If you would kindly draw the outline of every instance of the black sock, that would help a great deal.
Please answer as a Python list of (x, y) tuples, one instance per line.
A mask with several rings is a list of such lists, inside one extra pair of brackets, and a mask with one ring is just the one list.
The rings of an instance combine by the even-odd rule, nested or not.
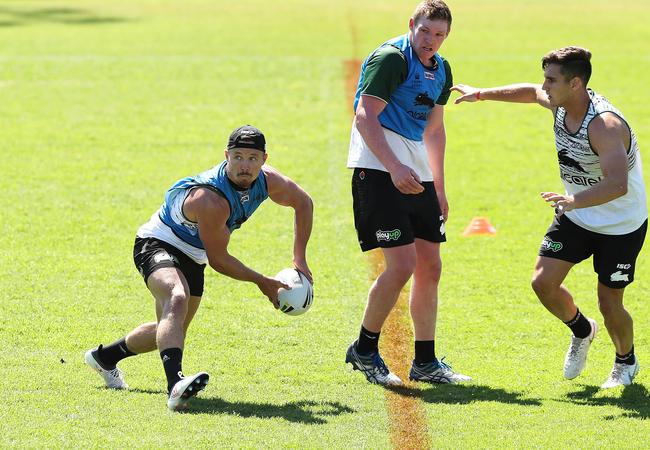
[(581, 314), (580, 310), (577, 310), (576, 316), (568, 322), (564, 322), (572, 331), (574, 336), (581, 339), (588, 337), (592, 330), (591, 324), (585, 316)]
[(635, 361), (634, 346), (632, 346), (631, 351), (623, 355), (619, 355), (617, 352), (615, 362), (624, 364), (631, 365), (635, 364)]
[(366, 329), (362, 325), (357, 344), (357, 352), (361, 354), (368, 354), (373, 353), (378, 351), (378, 343), (380, 332), (371, 332)]
[(425, 341), (419, 341), (415, 340), (415, 363), (417, 364), (432, 363), (435, 359), (435, 340)]
[(105, 347), (100, 345), (97, 351), (97, 356), (106, 367), (114, 368), (118, 362), (127, 357), (136, 355), (129, 350), (126, 344), (126, 339), (125, 337)]
[(178, 348), (169, 348), (161, 351), (160, 354), (163, 363), (168, 385), (168, 394), (175, 384), (181, 379), (182, 367), (182, 349)]

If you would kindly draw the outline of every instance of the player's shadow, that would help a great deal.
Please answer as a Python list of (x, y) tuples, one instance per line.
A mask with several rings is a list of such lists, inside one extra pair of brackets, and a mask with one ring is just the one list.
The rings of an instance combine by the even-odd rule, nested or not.
[(219, 398), (197, 397), (189, 404), (188, 409), (182, 412), (188, 414), (230, 414), (245, 417), (268, 418), (281, 418), (290, 422), (308, 424), (327, 424), (327, 416), (336, 416), (346, 413), (353, 413), (355, 410), (338, 402), (319, 402), (307, 400), (289, 402), (281, 404), (250, 402), (231, 402)]
[(390, 387), (389, 390), (399, 395), (407, 397), (416, 397), (427, 403), (460, 404), (467, 404), (475, 402), (495, 402), (528, 406), (541, 406), (541, 400), (534, 398), (525, 398), (522, 393), (513, 391), (481, 385), (467, 384), (441, 384), (425, 388), (407, 387)]
[(97, 14), (85, 9), (64, 7), (34, 8), (15, 8), (4, 6), (0, 8), (0, 27), (10, 27), (24, 25), (32, 23), (55, 23), (75, 25), (82, 25), (105, 24), (124, 22), (131, 19), (122, 18), (113, 16), (105, 16)]
[(638, 384), (632, 384), (623, 388), (622, 392), (616, 388), (610, 391), (602, 391), (598, 386), (588, 385), (582, 385), (579, 391), (567, 393), (566, 400), (560, 400), (560, 401), (573, 403), (581, 405), (596, 406), (615, 406), (625, 411), (619, 416), (610, 415), (603, 417), (607, 420), (613, 420), (622, 417), (641, 419), (650, 419), (650, 396), (645, 386)]
[[(231, 402), (218, 398), (197, 396), (191, 400), (187, 409), (180, 412), (186, 414), (230, 414), (245, 417), (268, 418), (282, 418), (290, 422), (321, 425), (327, 423), (326, 417), (357, 412), (353, 409), (338, 402), (320, 402), (305, 400), (278, 404), (251, 402)], [(143, 394), (153, 394), (158, 395), (167, 393), (163, 390), (141, 389), (134, 388), (128, 391)]]

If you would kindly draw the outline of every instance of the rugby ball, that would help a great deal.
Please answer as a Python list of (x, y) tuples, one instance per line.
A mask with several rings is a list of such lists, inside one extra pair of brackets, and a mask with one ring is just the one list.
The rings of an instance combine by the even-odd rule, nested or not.
[(303, 314), (311, 307), (313, 300), (313, 287), (305, 275), (293, 268), (288, 268), (280, 271), (276, 276), (277, 279), (282, 281), (291, 287), (291, 289), (280, 288), (278, 292), (278, 298), (280, 310), (284, 313), (290, 315), (299, 315)]

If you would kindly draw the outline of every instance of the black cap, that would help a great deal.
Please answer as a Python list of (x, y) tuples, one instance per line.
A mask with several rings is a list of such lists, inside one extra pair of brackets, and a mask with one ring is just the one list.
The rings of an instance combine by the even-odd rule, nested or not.
[(246, 125), (238, 128), (232, 132), (228, 140), (227, 150), (238, 148), (249, 148), (259, 150), (265, 153), (265, 138), (262, 132), (258, 129), (250, 125)]

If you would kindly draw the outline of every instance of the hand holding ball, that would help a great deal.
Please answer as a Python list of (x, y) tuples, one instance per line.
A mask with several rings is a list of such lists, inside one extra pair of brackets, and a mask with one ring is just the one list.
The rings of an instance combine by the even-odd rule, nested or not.
[(299, 315), (303, 314), (311, 307), (313, 300), (313, 289), (312, 285), (305, 275), (293, 268), (288, 268), (280, 271), (276, 276), (277, 279), (282, 281), (292, 288), (288, 290), (281, 287), (278, 292), (278, 299), (280, 310), (284, 313), (290, 315)]

